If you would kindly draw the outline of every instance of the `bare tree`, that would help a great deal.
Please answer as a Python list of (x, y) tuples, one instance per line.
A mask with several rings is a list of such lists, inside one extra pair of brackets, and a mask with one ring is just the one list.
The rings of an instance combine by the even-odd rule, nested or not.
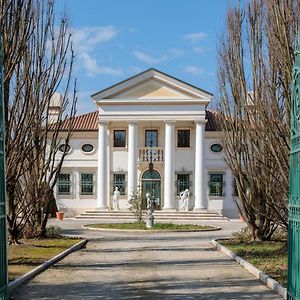
[(290, 129), (290, 91), (291, 73), (294, 56), (293, 56), (298, 17), (296, 1), (260, 0), (251, 0), (243, 8), (240, 4), (228, 10), (226, 25), (226, 32), (220, 43), (219, 54), (219, 72), (220, 106), (223, 117), (224, 141), (228, 164), (235, 178), (240, 200), (239, 209), (245, 217), (254, 239), (270, 239), (277, 226), (288, 226), (289, 151)]
[[(3, 31), (8, 33), (4, 39), (5, 58), (9, 56), (13, 57), (4, 61), (4, 71), (7, 75), (4, 82), (5, 94), (6, 132), (7, 174), (8, 220), (8, 226), (10, 242), (17, 242), (21, 232), (26, 228), (38, 236), (44, 236), (48, 215), (47, 207), (54, 186), (57, 180), (66, 152), (59, 154), (58, 149), (60, 138), (61, 124), (67, 119), (72, 118), (75, 114), (76, 99), (75, 94), (75, 86), (72, 79), (72, 70), (74, 56), (71, 43), (71, 36), (68, 32), (67, 21), (64, 16), (57, 24), (54, 14), (54, 1), (39, 0), (29, 1), (7, 0), (2, 2), (4, 12), (14, 7), (17, 12), (1, 16)], [(61, 107), (55, 125), (50, 124), (49, 111), (52, 96), (58, 90), (62, 91)], [(19, 40), (12, 37), (16, 32), (5, 27), (9, 25), (18, 29), (18, 22), (23, 24), (19, 31), (27, 33), (19, 47)], [(21, 21), (17, 18), (20, 5), (24, 5), (27, 9), (21, 17)], [(70, 137), (72, 122), (69, 122), (68, 131), (65, 135), (65, 143), (68, 143)], [(11, 18), (10, 22), (4, 21), (2, 19)], [(16, 51), (15, 55), (7, 54)]]

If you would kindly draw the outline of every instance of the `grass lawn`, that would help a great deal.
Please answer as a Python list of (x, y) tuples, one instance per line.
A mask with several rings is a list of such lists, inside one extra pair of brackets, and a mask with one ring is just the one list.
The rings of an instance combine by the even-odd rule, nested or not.
[(204, 225), (205, 226), (199, 225), (188, 225), (190, 224), (184, 225), (180, 224), (164, 223), (155, 223), (153, 227), (149, 229), (147, 228), (145, 223), (140, 223), (137, 222), (133, 223), (121, 223), (99, 224), (91, 224), (87, 225), (88, 227), (95, 228), (113, 229), (134, 230), (200, 230), (217, 229), (216, 227)]
[(37, 239), (21, 240), (22, 244), (18, 245), (8, 245), (8, 266), (9, 280), (13, 280), (18, 277), (24, 274), (33, 269), (47, 260), (62, 252), (80, 241), (80, 239), (62, 238), (58, 239)]
[(221, 244), (228, 248), (233, 252), (255, 266), (260, 270), (264, 272), (277, 281), (285, 287), (287, 287), (287, 249), (284, 242), (274, 242), (270, 241), (264, 242), (253, 242), (243, 243), (237, 240), (228, 240), (226, 241), (220, 241)]

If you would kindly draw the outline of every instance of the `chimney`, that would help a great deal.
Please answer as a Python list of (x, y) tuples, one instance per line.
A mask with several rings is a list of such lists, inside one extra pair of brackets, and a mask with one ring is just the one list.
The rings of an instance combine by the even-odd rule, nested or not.
[(48, 115), (48, 123), (51, 124), (56, 123), (58, 120), (58, 115), (59, 115), (62, 103), (62, 95), (59, 93), (55, 92), (52, 96), (50, 100)]

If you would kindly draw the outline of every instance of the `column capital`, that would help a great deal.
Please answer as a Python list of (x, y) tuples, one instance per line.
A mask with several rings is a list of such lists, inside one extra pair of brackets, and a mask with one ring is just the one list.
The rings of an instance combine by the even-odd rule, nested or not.
[(103, 121), (99, 120), (98, 124), (100, 125), (98, 126), (108, 126), (108, 122), (107, 121)]
[(206, 118), (205, 120), (195, 120), (194, 122), (196, 125), (200, 124), (198, 125), (205, 126), (207, 122)]
[(175, 125), (176, 121), (174, 120), (165, 120), (164, 123), (167, 124), (171, 125)]
[(136, 125), (137, 126), (139, 122), (135, 120), (136, 121), (127, 121), (128, 125)]

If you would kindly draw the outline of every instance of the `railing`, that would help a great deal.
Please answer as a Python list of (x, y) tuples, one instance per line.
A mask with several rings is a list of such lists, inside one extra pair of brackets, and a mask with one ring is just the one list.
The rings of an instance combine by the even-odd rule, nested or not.
[(158, 162), (163, 162), (164, 160), (164, 148), (154, 147), (149, 148), (145, 147), (146, 148), (139, 148), (139, 161), (142, 162), (151, 162), (149, 161)]

